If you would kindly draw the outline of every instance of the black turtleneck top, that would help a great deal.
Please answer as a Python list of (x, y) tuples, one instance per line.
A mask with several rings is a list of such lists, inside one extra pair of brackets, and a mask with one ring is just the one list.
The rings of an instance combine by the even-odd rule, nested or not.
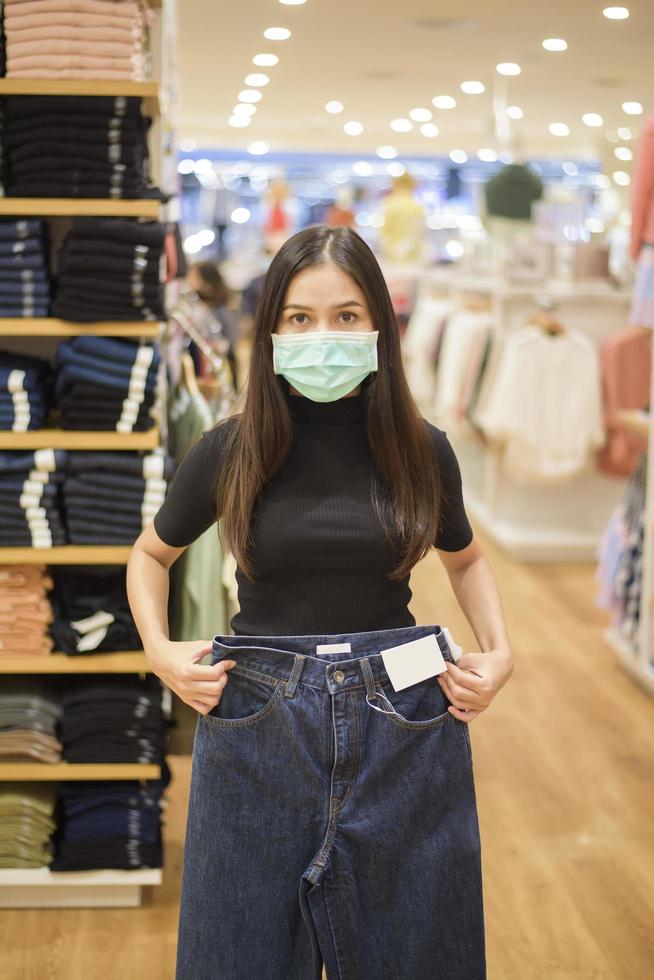
[[(390, 547), (370, 501), (372, 458), (366, 435), (364, 393), (321, 404), (289, 392), (287, 383), (281, 384), (294, 422), (294, 440), (287, 459), (265, 488), (252, 520), (253, 556), (257, 580), (253, 584), (237, 569), (239, 610), (229, 624), (236, 635), (286, 635), (347, 633), (411, 626), (416, 621), (407, 608), (412, 595), (408, 579), (389, 581), (386, 574), (398, 564), (398, 554)], [(154, 528), (163, 542), (176, 547), (188, 546), (216, 521), (214, 488), (221, 462), (221, 426), (206, 432), (181, 460), (164, 502), (154, 518)], [(442, 494), (440, 528), (434, 546), (445, 551), (459, 551), (471, 542), (473, 533), (464, 508), (459, 465), (445, 432), (426, 422), (432, 437), (440, 471)]]

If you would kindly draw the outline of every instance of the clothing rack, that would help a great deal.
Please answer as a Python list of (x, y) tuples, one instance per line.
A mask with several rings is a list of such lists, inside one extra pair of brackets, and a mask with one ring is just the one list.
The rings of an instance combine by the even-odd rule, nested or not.
[[(149, 0), (154, 16), (149, 32), (155, 82), (22, 78), (0, 78), (0, 95), (141, 96), (145, 111), (154, 119), (147, 138), (154, 182), (171, 187), (176, 164), (172, 124), (175, 86), (176, 0)], [(162, 884), (161, 868), (53, 872), (48, 867), (0, 869), (0, 907), (131, 907), (140, 905), (144, 886)], [(178, 204), (164, 205), (153, 199), (64, 199), (0, 197), (0, 216), (30, 217), (93, 216), (175, 220)], [(59, 653), (0, 658), (0, 674), (33, 675), (133, 674), (144, 676), (152, 671), (142, 650), (74, 656)], [(162, 446), (162, 429), (158, 426), (145, 432), (126, 433), (60, 430), (39, 430), (0, 433), (0, 448), (18, 450), (49, 448), (100, 450), (153, 449)], [(39, 318), (0, 319), (0, 336), (18, 339), (22, 349), (26, 338), (49, 338), (55, 343), (62, 338), (89, 334), (154, 341), (162, 333), (163, 323), (143, 321), (125, 322), (80, 323), (45, 317)], [(97, 764), (9, 762), (0, 765), (0, 779), (9, 781), (38, 780), (147, 780), (161, 777), (161, 766), (149, 764)], [(0, 564), (87, 565), (127, 563), (131, 546), (66, 545), (52, 548), (0, 547)], [(161, 370), (157, 390), (157, 405), (161, 419), (165, 402), (165, 372)]]

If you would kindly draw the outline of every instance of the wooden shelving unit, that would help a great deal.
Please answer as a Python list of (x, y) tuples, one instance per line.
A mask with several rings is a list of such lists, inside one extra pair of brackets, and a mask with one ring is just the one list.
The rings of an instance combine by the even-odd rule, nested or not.
[(76, 764), (64, 762), (58, 763), (5, 762), (0, 764), (0, 780), (9, 781), (68, 781), (81, 780), (85, 781), (98, 780), (136, 780), (160, 778), (161, 770), (157, 764), (101, 763)]
[(49, 548), (15, 547), (0, 547), (0, 565), (5, 564), (127, 564), (132, 545), (63, 545)]
[(141, 890), (143, 886), (160, 885), (162, 881), (162, 869), (106, 870), (63, 872), (55, 872), (45, 867), (32, 869), (0, 869), (0, 908), (48, 908), (138, 907), (141, 903)]
[(142, 674), (151, 673), (152, 669), (142, 651), (126, 651), (122, 652), (101, 652), (90, 655), (69, 655), (59, 652), (43, 655), (32, 655), (0, 656), (0, 674), (28, 674), (43, 675), (66, 674), (98, 674), (131, 673)]
[(24, 432), (0, 431), (0, 450), (34, 450), (44, 448), (56, 449), (108, 451), (113, 450), (144, 450), (153, 449), (159, 445), (159, 428), (155, 425), (152, 429), (142, 432), (121, 433), (114, 431), (47, 429), (28, 430)]
[(155, 199), (45, 198), (34, 198), (0, 197), (0, 216), (35, 217), (82, 216), (117, 217), (128, 217), (156, 219), (159, 217), (161, 202)]
[(61, 337), (71, 337), (91, 334), (116, 337), (143, 338), (156, 338), (159, 334), (162, 325), (157, 321), (127, 321), (123, 322), (97, 321), (82, 323), (67, 321), (55, 318), (26, 318), (0, 318), (0, 336)]

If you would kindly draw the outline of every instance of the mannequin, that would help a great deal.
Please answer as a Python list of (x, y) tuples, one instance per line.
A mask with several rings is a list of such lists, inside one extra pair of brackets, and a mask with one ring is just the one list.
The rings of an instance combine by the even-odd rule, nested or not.
[(345, 226), (350, 227), (354, 227), (355, 219), (355, 213), (353, 207), (353, 192), (351, 186), (346, 184), (339, 187), (336, 192), (334, 202), (327, 211), (326, 218), (326, 223), (331, 227)]
[(484, 188), (485, 211), (483, 219), (491, 241), (496, 268), (503, 271), (510, 256), (511, 250), (518, 236), (528, 237), (532, 226), (532, 203), (542, 197), (544, 188), (542, 181), (529, 167), (525, 160), (523, 153), (521, 140), (516, 136), (512, 142), (513, 163), (506, 165), (487, 181)]
[(637, 263), (632, 302), (629, 319), (632, 325), (650, 328), (654, 327), (654, 115), (650, 115), (644, 122), (639, 139), (634, 166), (632, 192), (632, 216), (630, 250), (630, 256)]
[(409, 173), (405, 172), (394, 180), (392, 190), (384, 202), (383, 213), (384, 222), (380, 237), (384, 255), (387, 260), (401, 263), (420, 262), (423, 256), (425, 229), (425, 209), (413, 196), (415, 181)]

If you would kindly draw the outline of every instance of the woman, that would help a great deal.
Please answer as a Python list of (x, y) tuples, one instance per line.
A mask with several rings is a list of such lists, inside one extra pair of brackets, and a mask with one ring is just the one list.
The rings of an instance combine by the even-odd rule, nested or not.
[[(445, 433), (420, 418), (407, 387), (400, 357), (399, 335), (386, 285), (373, 253), (355, 231), (317, 226), (289, 238), (270, 264), (257, 314), (244, 410), (207, 432), (182, 461), (162, 508), (134, 545), (127, 572), (129, 599), (153, 671), (197, 712), (177, 952), (177, 979), (320, 980), (323, 961), (329, 977), (483, 980), (485, 967), (480, 851), (468, 723), (486, 709), (512, 672), (512, 659), (495, 581), (465, 515), (458, 464)], [(224, 542), (237, 560), (240, 610), (230, 623), (235, 633), (182, 644), (169, 642), (166, 615), (169, 568), (185, 547), (219, 518)], [(466, 653), (456, 666), (440, 626), (418, 626), (408, 610), (410, 569), (434, 544), (483, 652)], [(198, 663), (211, 650), (211, 667)]]
[[(199, 297), (213, 322), (217, 323), (223, 336), (229, 345), (226, 355), (230, 369), (234, 391), (238, 391), (237, 365), (235, 351), (235, 342), (237, 338), (237, 313), (227, 306), (229, 299), (229, 291), (217, 266), (210, 261), (202, 261), (190, 266), (186, 276), (188, 285)], [(199, 353), (195, 344), (191, 341), (190, 352), (196, 366), (196, 373), (201, 373), (198, 369)]]

